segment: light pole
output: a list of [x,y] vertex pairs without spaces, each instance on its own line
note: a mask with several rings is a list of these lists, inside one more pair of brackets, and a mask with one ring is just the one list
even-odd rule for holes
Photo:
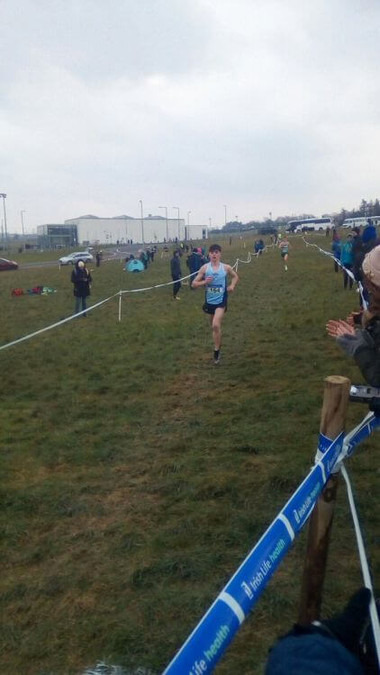
[[7,196],[5,193],[0,193],[0,197],[2,197],[3,201],[4,224],[4,231],[5,243],[7,247],[8,239],[7,228],[6,211],[5,200]]
[[227,223],[227,207],[228,206],[224,205],[224,216],[225,226]]
[[165,206],[159,206],[159,209],[165,209],[166,217],[166,241],[167,243],[169,239],[168,232],[168,208]]
[[187,239],[190,240],[190,228],[189,219],[191,212],[192,211],[188,211],[187,214]]
[[179,207],[171,207],[175,210],[177,210],[177,214],[178,228],[178,240],[180,240],[180,211]]
[[23,215],[25,212],[25,210],[21,210],[20,213],[21,221],[22,231],[22,235],[26,234],[25,233],[24,228],[24,219]]
[[143,204],[142,200],[139,200],[140,205],[141,223],[142,241],[143,246],[144,244],[144,232],[143,215]]

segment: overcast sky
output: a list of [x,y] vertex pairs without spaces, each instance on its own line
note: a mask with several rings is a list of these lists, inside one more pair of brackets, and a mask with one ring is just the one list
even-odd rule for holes
[[21,209],[27,232],[42,223],[57,223],[89,213],[104,217],[124,214],[139,217],[141,199],[145,215],[165,212],[157,207],[167,205],[169,217],[180,215],[192,223],[224,224],[226,204],[227,219],[250,220],[304,213],[320,214],[358,205],[359,200],[380,197],[379,174],[380,146],[380,1],[369,0],[0,0],[1,17],[0,34],[0,192],[6,193],[8,232],[21,231]]

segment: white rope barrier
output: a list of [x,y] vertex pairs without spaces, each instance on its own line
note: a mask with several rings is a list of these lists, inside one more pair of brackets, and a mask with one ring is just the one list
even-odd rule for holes
[[379,617],[377,611],[372,582],[367,559],[362,535],[350,480],[347,472],[343,463],[341,466],[341,471],[345,481],[351,513],[353,521],[362,573],[364,584],[371,592],[370,611],[370,615],[373,631],[374,639],[379,666],[380,666],[380,628]]
[[329,257],[357,284],[359,293],[360,293],[362,304],[364,309],[368,309],[368,304],[364,297],[364,290],[361,282],[356,280],[355,276],[353,274],[350,270],[346,269],[339,259],[334,256],[333,253],[327,251],[323,249],[317,245],[309,242],[304,237],[302,238],[306,246],[316,247],[320,252]]
[[83,314],[87,313],[93,310],[107,302],[118,295],[117,293],[105,299],[81,311],[57,322],[25,336],[4,345],[0,346],[0,351],[20,343],[48,331],[52,329],[60,326],[72,320],[77,318]]

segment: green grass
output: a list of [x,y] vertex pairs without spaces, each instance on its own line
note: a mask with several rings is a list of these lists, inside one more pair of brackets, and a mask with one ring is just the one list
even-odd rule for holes
[[[173,303],[170,287],[122,296],[122,321],[118,322],[118,297],[77,320],[0,352],[1,392],[1,501],[2,611],[6,619],[0,645],[2,674],[75,674],[101,659],[132,667],[139,665],[161,672],[218,593],[309,470],[316,448],[323,393],[323,378],[336,373],[361,381],[358,370],[325,334],[326,319],[344,316],[358,304],[357,294],[343,291],[342,276],[334,273],[331,260],[294,238],[287,274],[276,249],[239,268],[240,284],[231,299],[224,323],[222,362],[217,369],[211,364],[212,346],[208,319],[202,312],[203,293],[182,288],[181,302]],[[215,672],[225,674],[261,674],[268,648],[296,619],[306,532],[302,532]],[[70,316],[74,304],[68,268],[27,269],[0,275],[1,316],[0,345]],[[340,607],[362,580],[343,486],[339,492],[324,598],[324,612],[329,613]],[[377,449],[374,437],[361,446],[349,463],[375,576],[378,569]],[[149,286],[169,280],[169,260],[158,257],[145,274],[129,275],[117,261],[94,268],[91,304],[124,289]],[[13,286],[29,287],[46,284],[57,289],[54,295],[10,297]],[[231,263],[254,248],[251,240],[244,251],[238,239],[230,247],[226,242],[224,259]],[[349,405],[347,429],[359,421],[365,409]],[[314,240],[324,248],[327,240],[316,236]]]

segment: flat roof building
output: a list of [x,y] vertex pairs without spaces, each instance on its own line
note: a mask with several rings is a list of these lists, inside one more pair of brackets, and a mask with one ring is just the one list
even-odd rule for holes
[[118,244],[126,243],[132,240],[135,243],[158,243],[166,241],[197,239],[208,239],[208,227],[203,225],[185,225],[185,220],[180,218],[167,218],[160,215],[150,215],[141,219],[125,215],[107,218],[101,218],[90,214],[80,217],[66,220],[64,225],[76,225],[78,235],[78,244],[90,245],[95,244]]

